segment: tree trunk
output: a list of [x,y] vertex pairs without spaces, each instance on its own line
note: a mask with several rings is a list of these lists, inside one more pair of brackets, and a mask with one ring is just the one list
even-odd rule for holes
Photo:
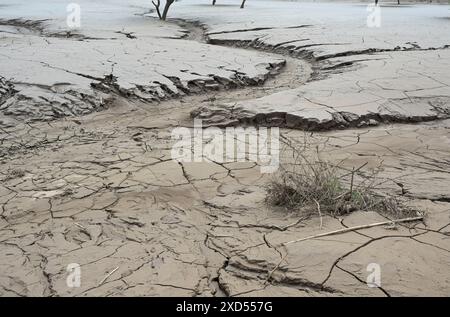
[[170,5],[175,1],[173,0],[166,0],[166,2],[163,12],[162,16],[162,20],[166,20],[167,15]]
[[152,4],[155,6],[156,10],[157,13],[160,20],[162,19],[162,17],[160,11],[160,0],[157,0],[157,2],[152,1]]
[[375,5],[378,5],[378,0],[375,0]]
[[246,0],[243,0],[241,5],[240,8],[243,9],[245,4]]
[[217,0],[213,0],[212,3],[212,5],[215,5],[216,1]]

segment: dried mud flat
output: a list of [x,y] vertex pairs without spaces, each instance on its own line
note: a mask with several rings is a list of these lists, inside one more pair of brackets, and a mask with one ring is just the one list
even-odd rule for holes
[[[450,291],[450,192],[450,75],[449,24],[446,6],[407,6],[400,17],[393,12],[399,8],[384,8],[384,28],[365,28],[365,7],[358,4],[248,3],[246,11],[230,6],[215,8],[192,1],[176,2],[172,9],[173,20],[164,24],[145,14],[147,2],[133,1],[133,7],[110,1],[91,10],[82,29],[68,33],[61,18],[28,11],[16,1],[0,17],[0,296],[392,296],[418,295],[447,296]],[[172,129],[192,125],[193,117],[203,119],[204,124],[222,127],[246,125],[279,126],[284,138],[302,138],[307,129],[313,151],[318,144],[330,161],[343,161],[349,169],[366,163],[367,172],[375,170],[385,192],[401,195],[413,206],[426,212],[425,221],[366,229],[280,246],[285,242],[333,230],[388,220],[377,212],[354,212],[341,218],[324,215],[322,229],[317,217],[303,218],[298,213],[281,210],[265,205],[265,185],[270,176],[262,174],[257,162],[225,163],[216,162],[180,163],[171,159]],[[81,287],[67,287],[67,264],[81,264]],[[372,288],[366,284],[370,262],[381,266],[381,286]],[[330,18],[323,10],[326,6],[342,14]]]

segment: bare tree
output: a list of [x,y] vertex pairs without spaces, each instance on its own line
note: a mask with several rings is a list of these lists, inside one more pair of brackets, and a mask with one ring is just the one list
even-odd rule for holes
[[[155,1],[152,1],[152,4],[155,6],[157,14],[158,14],[159,19],[163,19],[162,18],[159,7],[160,7],[160,0],[155,0],[157,1],[155,4]],[[379,0],[375,0],[377,1]]]
[[[379,0],[375,0],[375,5],[378,5]],[[399,6],[400,4],[400,0],[397,0],[398,4]],[[244,0],[244,1],[245,1],[246,0]],[[430,2],[431,2],[431,1],[430,0]]]
[[169,8],[175,0],[166,0],[166,2],[162,13],[161,15],[160,6],[160,0],[156,0],[156,2],[153,0],[152,0],[152,4],[155,6],[156,10],[157,13],[160,20],[166,20],[169,9]]
[[[241,6],[240,7],[241,9],[244,8],[246,0],[242,0]],[[212,5],[215,5],[216,4],[216,0],[212,0]],[[377,1],[379,0],[375,0]]]

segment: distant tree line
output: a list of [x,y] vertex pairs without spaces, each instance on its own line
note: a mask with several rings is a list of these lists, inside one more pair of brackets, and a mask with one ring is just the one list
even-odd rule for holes
[[[378,5],[379,0],[375,0],[375,5]],[[400,0],[397,0],[397,1],[400,6]],[[431,3],[431,0],[430,1]]]
[[[152,4],[153,4],[156,10],[156,12],[160,20],[166,20],[168,12],[170,7],[175,1],[176,0],[166,0],[162,13],[160,8],[161,4],[161,0],[152,0]],[[242,0],[240,8],[244,8],[245,6],[246,0]],[[212,0],[212,5],[216,5],[216,0]],[[375,0],[375,5],[378,5],[379,0]],[[397,0],[397,1],[400,6],[400,0]]]
[[[152,3],[156,10],[156,12],[160,20],[166,20],[169,9],[175,0],[166,0],[162,13],[160,8],[161,6],[161,0],[152,0]],[[240,8],[242,9],[246,6],[245,5],[246,0],[242,0]],[[212,0],[212,5],[214,5],[216,4],[216,0]],[[378,0],[375,1],[378,2]]]
[[[242,2],[240,8],[243,9],[245,5],[246,0],[242,0]],[[216,4],[216,0],[213,0],[212,3],[212,5],[215,5]]]

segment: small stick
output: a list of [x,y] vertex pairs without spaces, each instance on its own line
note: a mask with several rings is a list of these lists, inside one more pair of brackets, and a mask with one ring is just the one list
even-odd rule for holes
[[86,230],[86,228],[80,224],[76,222],[74,224],[78,227],[82,229]]
[[409,222],[414,221],[423,220],[423,216],[418,216],[420,217],[414,217],[395,220],[375,223],[370,224],[351,227],[337,230],[325,233],[323,233],[294,240],[283,243],[284,246],[294,243],[303,241],[320,237],[328,236],[338,234],[344,233],[357,230],[379,226],[383,225],[394,224],[404,222]]
[[[349,173],[342,175],[340,176],[343,177],[344,177],[350,174],[359,172],[360,170],[368,164],[368,162],[366,162],[357,168],[355,170],[354,166],[350,172],[349,170],[339,166],[341,164],[339,163],[338,165],[334,165],[334,166],[346,171],[349,171]],[[345,160],[340,161],[342,162]]]
[[305,220],[309,218],[307,217],[303,217],[299,219],[293,223],[290,224],[280,228],[281,231],[284,231],[291,227],[295,226]]
[[323,224],[323,220],[320,206],[319,202],[315,199],[313,199],[315,202],[317,206],[318,211],[320,219],[320,230],[322,230]]
[[278,269],[281,264],[285,259],[286,258],[288,253],[286,253],[282,258],[278,264],[270,271],[267,278],[265,282],[266,285],[270,279],[275,271]]
[[98,285],[99,286],[103,284],[113,273],[119,269],[119,267],[116,267],[115,269],[110,272],[102,279]]
[[350,201],[353,195],[353,188],[354,180],[355,168],[353,167],[351,175],[350,193]]

